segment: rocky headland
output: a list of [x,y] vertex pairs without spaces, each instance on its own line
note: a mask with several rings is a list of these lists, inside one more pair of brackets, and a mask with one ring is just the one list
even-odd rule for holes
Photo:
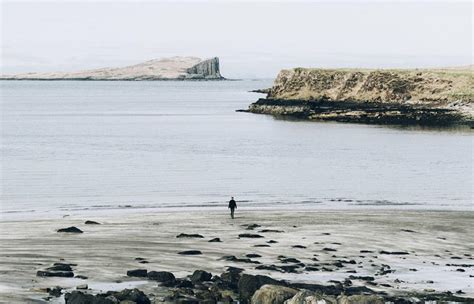
[[142,63],[130,66],[115,68],[103,68],[73,72],[28,73],[0,76],[0,80],[127,80],[131,81],[148,80],[224,80],[225,78],[221,76],[219,66],[219,59],[216,57],[205,60],[195,57],[172,57],[168,58],[150,60]]
[[313,120],[379,124],[397,124],[444,125],[461,124],[474,125],[474,81],[472,77],[472,66],[463,68],[449,69],[372,70],[362,69],[321,69],[297,68],[281,71],[270,89],[260,91],[267,93],[267,98],[262,98],[251,104],[246,112],[284,116]]

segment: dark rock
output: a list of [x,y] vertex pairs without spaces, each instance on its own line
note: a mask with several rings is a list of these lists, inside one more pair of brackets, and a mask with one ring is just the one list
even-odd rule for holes
[[285,285],[280,282],[273,279],[267,276],[257,275],[242,274],[238,283],[239,299],[241,304],[248,304],[252,296],[255,292],[257,290],[261,287],[266,284],[279,285]]
[[263,236],[256,234],[245,233],[237,235],[240,237],[238,238],[263,238]]
[[39,277],[74,277],[74,273],[70,271],[37,271],[37,274],[35,274]]
[[80,291],[73,291],[65,294],[65,303],[68,304],[116,304],[118,299],[108,298],[104,296],[100,296],[98,295],[96,296],[89,294],[84,293]]
[[246,227],[247,230],[252,230],[256,228],[261,227],[262,226],[258,224],[246,224],[242,225],[242,226]]
[[357,280],[370,281],[374,281],[375,279],[374,277],[370,276],[358,276],[350,275],[349,278],[353,280]]
[[75,278],[80,279],[82,279],[85,280],[89,278],[86,276],[80,275],[76,275]]
[[212,274],[203,270],[196,270],[191,276],[190,278],[191,282],[195,283],[207,281],[210,281],[212,277]]
[[395,255],[406,255],[410,254],[408,252],[400,251],[395,251],[391,252],[383,250],[379,251],[380,254]]
[[193,288],[194,286],[194,285],[190,280],[184,279],[176,279],[175,287],[178,288]]
[[57,232],[64,233],[83,233],[83,231],[76,227],[72,226],[71,227],[63,228],[57,230]]
[[178,252],[178,254],[183,255],[201,255],[202,253],[201,251],[197,250],[186,250],[188,251],[184,251]]
[[147,277],[151,280],[152,280],[164,283],[165,282],[175,282],[176,279],[173,273],[165,271],[151,271],[147,273]]
[[222,273],[220,277],[222,281],[226,286],[232,290],[236,290],[238,287],[238,283],[240,279],[242,270],[244,269],[233,267],[229,267],[226,272]]
[[49,267],[45,270],[52,271],[72,271],[72,269],[70,265],[66,264],[59,264],[55,265],[51,266],[53,267]]
[[251,258],[257,258],[261,257],[261,255],[253,253],[249,254],[247,254],[246,257]]
[[274,240],[270,240],[266,242],[269,244],[271,244],[278,243],[278,242]]
[[258,232],[261,233],[282,233],[285,232],[281,230],[269,229],[264,229]]
[[360,253],[373,253],[373,251],[367,250],[360,250]]
[[308,247],[301,245],[293,245],[292,248],[304,249]]
[[326,251],[332,252],[337,251],[336,249],[330,248],[328,248],[326,247],[321,250]]
[[407,229],[401,229],[401,231],[411,233],[415,233],[415,231]]
[[260,265],[255,268],[256,269],[260,270],[264,270],[277,271],[282,272],[282,271],[278,266],[271,264],[273,265]]
[[205,238],[202,235],[198,234],[190,234],[182,233],[178,235],[177,234],[176,238]]
[[208,241],[209,242],[222,242],[220,238],[214,238]]
[[134,269],[136,270],[131,270],[127,271],[127,276],[134,277],[147,277],[147,270],[145,269]]
[[54,297],[60,297],[62,293],[62,288],[58,286],[57,286],[53,288],[48,288],[45,290],[49,293],[48,294]]
[[149,298],[141,291],[135,288],[133,289],[125,289],[119,292],[109,292],[106,294],[111,295],[120,301],[131,301],[137,304],[151,304],[151,302]]
[[301,263],[301,261],[295,258],[290,258],[292,257],[288,258],[283,256],[279,256],[279,260],[284,263]]
[[84,222],[86,223],[84,224],[89,225],[99,225],[101,224],[95,221],[88,220]]
[[255,244],[257,245],[253,245],[253,247],[272,247],[270,245],[266,244]]

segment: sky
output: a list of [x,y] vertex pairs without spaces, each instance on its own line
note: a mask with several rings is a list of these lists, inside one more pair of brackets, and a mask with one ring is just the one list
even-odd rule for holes
[[123,66],[157,58],[175,56],[220,57],[222,75],[231,78],[273,78],[282,68],[301,67],[360,67],[373,68],[446,67],[472,64],[473,57],[472,34],[472,20],[473,10],[471,1],[284,1],[80,1],[58,1],[54,2],[1,0],[1,74],[41,71],[70,71],[93,68]]

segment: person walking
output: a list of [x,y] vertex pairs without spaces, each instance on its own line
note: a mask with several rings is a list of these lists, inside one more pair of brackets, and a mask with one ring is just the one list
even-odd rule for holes
[[231,218],[234,219],[234,210],[237,209],[237,205],[234,199],[234,197],[231,197],[231,201],[230,199],[228,207],[230,209],[231,213]]

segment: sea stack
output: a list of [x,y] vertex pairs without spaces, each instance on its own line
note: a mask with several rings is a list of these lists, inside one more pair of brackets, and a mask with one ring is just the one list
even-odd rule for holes
[[472,125],[474,120],[474,84],[471,67],[451,69],[370,70],[364,69],[320,69],[298,68],[280,71],[272,87],[267,91],[267,97],[260,99],[249,106],[248,112],[296,117],[302,119],[381,124],[416,124],[437,125],[466,124]]
[[73,72],[28,73],[9,75],[1,75],[0,80],[131,80],[135,81],[144,80],[224,80],[225,78],[221,76],[219,66],[219,58],[216,57],[204,60],[196,57],[173,57],[167,58],[150,60],[139,64],[117,68],[101,68],[97,69]]

